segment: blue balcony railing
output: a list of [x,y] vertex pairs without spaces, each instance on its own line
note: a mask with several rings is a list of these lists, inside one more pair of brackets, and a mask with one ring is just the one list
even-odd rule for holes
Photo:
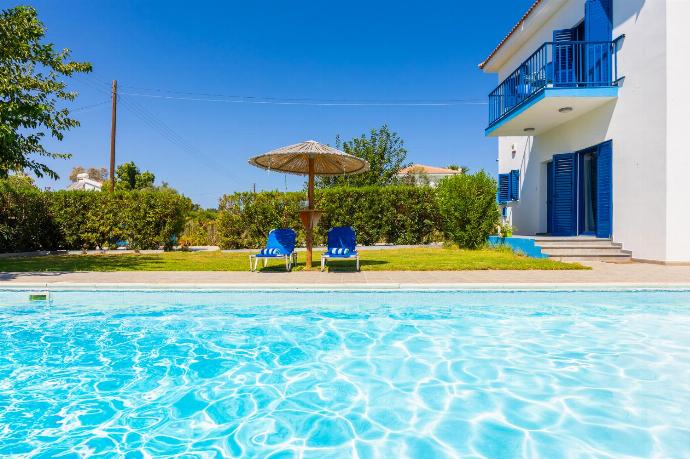
[[617,54],[617,40],[610,42],[591,42],[577,41],[549,42],[544,44],[526,60],[495,89],[489,94],[489,123],[490,127],[507,116],[545,88],[611,87],[618,83]]

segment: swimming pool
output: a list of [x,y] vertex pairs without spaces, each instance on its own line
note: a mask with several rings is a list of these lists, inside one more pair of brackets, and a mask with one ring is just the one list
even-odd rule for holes
[[429,457],[547,458],[572,457],[688,457],[690,437],[690,291],[375,291],[68,291],[52,291],[49,301],[30,302],[27,291],[0,291],[0,456],[52,457],[75,454],[91,457],[338,457],[422,458]]

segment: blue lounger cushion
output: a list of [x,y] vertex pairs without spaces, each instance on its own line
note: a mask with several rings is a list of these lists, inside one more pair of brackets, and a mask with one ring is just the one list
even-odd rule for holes
[[331,257],[340,258],[347,258],[358,255],[357,254],[356,250],[354,252],[349,249],[345,248],[332,248],[327,252],[327,256]]
[[331,258],[347,258],[356,257],[358,254],[356,248],[356,234],[354,229],[348,225],[344,227],[337,227],[331,228],[328,232],[328,249],[324,256]]
[[294,230],[286,228],[282,228],[280,229],[275,229],[270,231],[267,240],[266,248],[263,249],[255,256],[259,258],[275,258],[289,256],[294,252],[296,241],[296,234]]
[[263,248],[265,249],[261,249],[261,250],[257,256],[262,257],[274,257],[283,256],[282,252],[279,250],[275,248]]

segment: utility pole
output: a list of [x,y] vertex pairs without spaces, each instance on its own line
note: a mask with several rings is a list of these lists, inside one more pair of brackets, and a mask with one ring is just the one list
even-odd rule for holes
[[115,152],[116,132],[117,110],[117,81],[113,79],[112,84],[112,103],[111,126],[110,156],[110,176],[109,176],[111,191],[115,190]]

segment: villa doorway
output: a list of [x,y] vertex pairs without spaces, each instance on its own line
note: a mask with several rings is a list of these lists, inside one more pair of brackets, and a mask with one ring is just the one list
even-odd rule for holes
[[576,152],[555,155],[547,165],[547,233],[556,236],[592,235],[601,238],[610,238],[612,234],[612,141],[607,142]]

